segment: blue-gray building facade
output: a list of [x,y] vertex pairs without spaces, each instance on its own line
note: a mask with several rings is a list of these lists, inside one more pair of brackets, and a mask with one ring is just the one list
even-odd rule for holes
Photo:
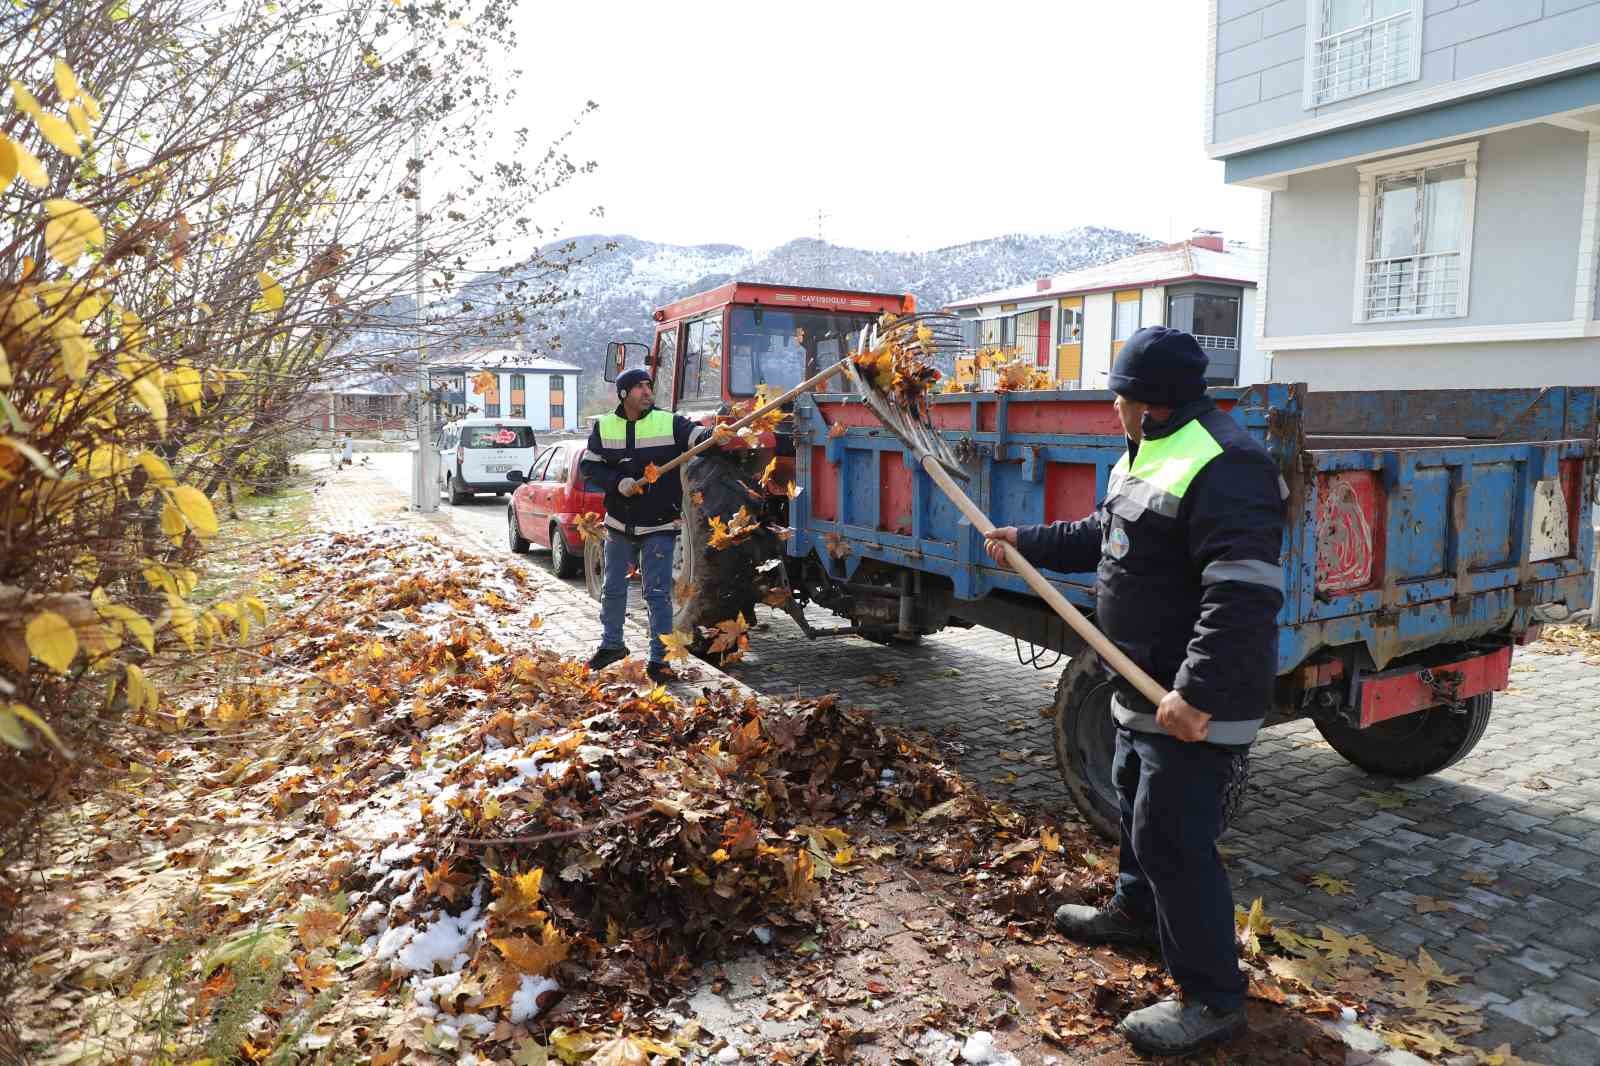
[[1261,189],[1264,266],[1256,329],[1276,380],[1305,380],[1315,388],[1600,384],[1600,230],[1600,0],[1211,0],[1206,121],[1207,152],[1224,162],[1227,181]]

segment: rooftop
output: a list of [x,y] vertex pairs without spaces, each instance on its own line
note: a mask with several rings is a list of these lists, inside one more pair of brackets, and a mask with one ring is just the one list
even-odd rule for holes
[[1227,245],[1218,237],[1197,237],[1147,250],[1110,262],[1038,280],[1029,284],[980,294],[950,302],[947,307],[955,309],[1046,299],[1059,296],[1172,283],[1188,280],[1211,280],[1256,286],[1261,268],[1258,250],[1239,244]]
[[483,348],[450,353],[439,362],[430,364],[431,371],[492,369],[513,371],[570,372],[576,373],[583,371],[579,365],[549,358],[532,356],[518,349],[508,348]]

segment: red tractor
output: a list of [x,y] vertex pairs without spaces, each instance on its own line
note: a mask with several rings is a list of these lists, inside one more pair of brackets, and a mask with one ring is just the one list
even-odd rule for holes
[[[653,373],[656,405],[708,424],[751,408],[758,395],[776,396],[852,352],[861,331],[887,313],[898,315],[915,310],[913,296],[734,282],[655,309],[652,344],[613,342],[608,348],[606,378],[613,381],[626,366],[644,366]],[[783,543],[796,464],[788,417],[775,429],[746,442],[753,446],[706,453],[682,467],[684,521],[675,559],[674,629],[700,636],[702,630],[735,617],[753,618],[753,604],[763,601],[783,606],[810,632],[791,593]],[[710,547],[711,519],[731,524],[743,507],[745,529],[755,519],[756,531],[720,548]],[[592,541],[584,557],[589,590],[598,596],[602,553]]]

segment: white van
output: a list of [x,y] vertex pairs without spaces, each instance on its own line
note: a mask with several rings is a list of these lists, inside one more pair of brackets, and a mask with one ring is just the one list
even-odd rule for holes
[[476,492],[500,495],[513,491],[515,485],[505,478],[512,470],[527,471],[532,464],[536,449],[536,438],[531,422],[525,419],[501,419],[474,417],[446,423],[439,439],[439,486],[452,504],[462,503]]

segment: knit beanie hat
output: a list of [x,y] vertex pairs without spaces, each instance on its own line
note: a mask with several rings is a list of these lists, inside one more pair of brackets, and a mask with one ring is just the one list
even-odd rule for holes
[[635,367],[623,371],[616,380],[615,384],[618,397],[621,398],[626,395],[628,391],[642,382],[648,382],[652,380],[650,374],[643,368]]
[[1160,406],[1176,406],[1203,397],[1206,388],[1205,373],[1209,360],[1192,335],[1183,331],[1163,326],[1150,326],[1138,330],[1125,342],[1116,359],[1108,383],[1111,390],[1128,399]]

